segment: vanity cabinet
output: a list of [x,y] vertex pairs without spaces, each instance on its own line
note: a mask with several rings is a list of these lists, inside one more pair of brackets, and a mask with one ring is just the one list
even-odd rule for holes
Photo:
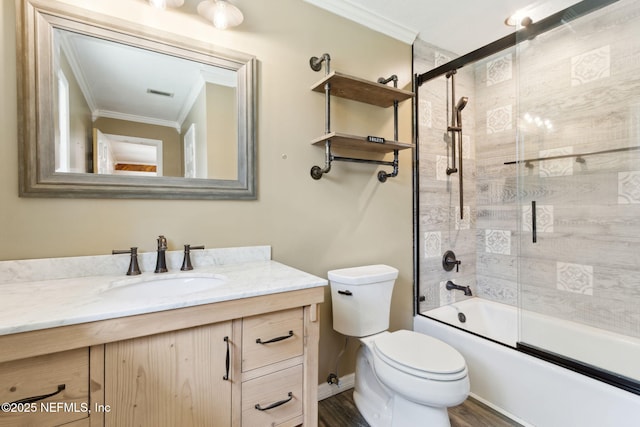
[[105,424],[109,426],[205,426],[226,427],[231,426],[231,384],[227,370],[227,343],[232,331],[231,321],[219,323],[111,343],[105,346],[105,403],[112,409],[105,413]]
[[67,406],[53,406],[55,413],[42,411],[39,405],[36,413],[0,413],[0,427],[64,425],[69,427],[88,426],[194,426],[237,427],[268,426],[291,427],[299,425],[317,427],[318,348],[319,334],[318,306],[324,299],[323,287],[308,288],[129,316],[0,336],[0,403],[49,394],[63,384],[65,389],[41,402],[64,402]]
[[[169,426],[255,427],[274,426],[272,427],[317,426],[317,353],[318,331],[317,304],[278,309],[267,302],[272,297],[249,298],[243,311],[248,315],[219,322],[105,344],[105,404],[111,409],[104,416],[106,426],[138,425]],[[210,309],[214,312],[219,304],[212,304]],[[288,298],[285,293],[276,298]]]
[[0,401],[3,405],[0,414],[0,427],[28,426],[37,426],[50,427],[75,422],[73,426],[88,425],[89,409],[89,348],[80,348],[72,350],[0,363]]

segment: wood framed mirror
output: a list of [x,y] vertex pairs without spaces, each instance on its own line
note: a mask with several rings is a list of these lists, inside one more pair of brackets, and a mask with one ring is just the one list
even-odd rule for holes
[[18,100],[19,108],[20,197],[203,199],[255,199],[256,57],[114,18],[44,0],[20,0],[17,9]]

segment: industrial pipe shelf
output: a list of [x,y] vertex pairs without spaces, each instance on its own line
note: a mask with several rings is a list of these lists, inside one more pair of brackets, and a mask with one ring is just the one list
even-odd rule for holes
[[[377,82],[372,82],[356,77],[330,71],[330,56],[326,53],[321,57],[310,57],[310,66],[315,71],[320,71],[325,63],[325,77],[311,87],[311,91],[325,93],[325,134],[313,140],[312,145],[322,145],[325,149],[325,167],[315,166],[311,167],[311,177],[317,180],[330,171],[332,162],[339,161],[374,164],[394,167],[392,172],[378,171],[378,180],[383,183],[390,177],[395,177],[398,173],[399,158],[398,154],[399,150],[413,148],[413,144],[398,142],[398,103],[414,97],[414,92],[398,89],[397,84],[398,79],[396,75],[386,78],[379,78]],[[330,104],[331,96],[335,96],[385,108],[393,106],[394,120],[394,135],[392,140],[377,136],[356,136],[331,131],[331,121]],[[387,161],[362,158],[337,156],[332,153],[332,148],[343,148],[374,153],[394,153],[394,161]],[[386,86],[388,82],[393,82],[394,86]]]

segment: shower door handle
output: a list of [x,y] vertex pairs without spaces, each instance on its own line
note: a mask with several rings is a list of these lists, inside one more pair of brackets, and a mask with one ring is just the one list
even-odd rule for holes
[[532,243],[537,243],[537,228],[536,207],[536,202],[532,200],[531,204],[532,216],[531,214],[532,228]]

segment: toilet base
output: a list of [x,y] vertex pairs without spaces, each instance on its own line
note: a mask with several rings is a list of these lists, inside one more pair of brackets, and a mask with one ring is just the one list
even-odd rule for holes
[[357,408],[371,427],[418,427],[422,426],[437,427],[451,427],[446,407],[433,407],[414,403],[391,391],[376,378],[373,368],[373,362],[369,348],[363,343],[358,351],[356,365],[354,399]]
[[[355,390],[353,395],[356,406],[363,417],[371,427],[416,427],[420,426],[439,427],[450,427],[450,423],[447,408],[436,408],[417,405],[404,399],[397,395],[387,402],[382,406],[376,406],[370,397],[364,396]],[[392,413],[395,414],[392,419]]]

